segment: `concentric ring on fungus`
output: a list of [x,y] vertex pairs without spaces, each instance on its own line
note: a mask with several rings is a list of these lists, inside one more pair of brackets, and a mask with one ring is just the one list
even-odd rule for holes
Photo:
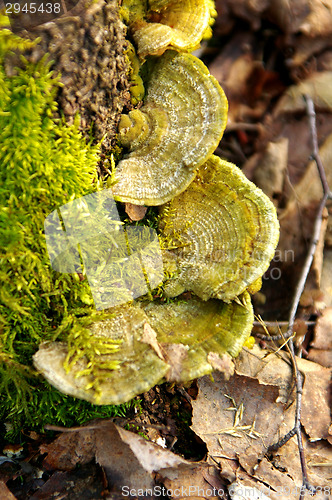
[[117,182],[112,188],[115,200],[134,204],[154,206],[164,204],[178,194],[185,190],[195,177],[197,169],[213,152],[219,143],[226,125],[228,104],[224,93],[218,83],[200,60],[190,54],[182,54],[172,51],[168,51],[155,62],[147,87],[145,102],[139,110],[134,110],[127,115],[122,115],[119,125],[119,140],[129,149],[129,153],[119,162],[115,174]]
[[173,0],[151,0],[149,4],[151,11],[148,13],[149,23],[141,19],[131,25],[134,40],[138,48],[137,52],[140,57],[144,58],[148,55],[161,55],[168,48],[173,48],[180,51],[191,52],[199,47],[201,40],[209,35],[211,30],[210,27],[213,21],[213,15],[217,15],[212,0],[183,0],[180,2]]
[[279,236],[279,227],[275,207],[266,195],[244,176],[238,167],[213,155],[199,170],[196,178],[186,190],[162,208],[159,228],[165,241],[169,241],[173,248],[164,252],[165,267],[176,274],[167,281],[164,287],[167,296],[177,296],[186,290],[191,291],[204,300],[214,297],[229,302],[250,287],[256,292],[261,277],[268,268],[275,251]]

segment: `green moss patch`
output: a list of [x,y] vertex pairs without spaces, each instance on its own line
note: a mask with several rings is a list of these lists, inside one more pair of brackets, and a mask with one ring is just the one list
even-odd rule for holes
[[22,425],[38,428],[47,423],[70,424],[92,418],[117,414],[123,410],[113,407],[100,408],[61,394],[41,379],[32,367],[32,356],[41,342],[57,339],[69,340],[75,351],[75,338],[81,345],[87,325],[96,319],[101,319],[105,313],[95,313],[92,297],[87,280],[80,281],[78,274],[60,274],[50,268],[44,233],[44,221],[51,211],[76,198],[95,191],[98,187],[96,169],[99,158],[99,147],[88,144],[79,132],[78,121],[70,127],[61,118],[56,118],[57,106],[55,98],[59,88],[59,82],[43,59],[37,64],[27,63],[23,58],[19,68],[13,69],[8,62],[11,53],[28,49],[32,42],[21,39],[3,27],[0,31],[0,284],[0,418],[12,421],[14,434]]

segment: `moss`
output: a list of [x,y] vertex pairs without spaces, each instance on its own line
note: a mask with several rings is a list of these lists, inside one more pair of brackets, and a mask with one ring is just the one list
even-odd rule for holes
[[125,54],[126,54],[128,58],[129,76],[130,84],[131,104],[136,105],[143,100],[145,91],[143,81],[139,73],[141,68],[141,65],[139,59],[136,54],[134,46],[128,41],[128,47]]
[[[69,127],[63,120],[54,117],[57,111],[56,96],[60,85],[44,59],[35,65],[22,59],[22,66],[6,74],[5,61],[9,51],[25,50],[31,42],[21,39],[6,29],[0,29],[0,251],[0,417],[12,421],[14,433],[24,424],[32,428],[51,422],[69,425],[77,418],[76,422],[81,423],[86,418],[115,414],[123,410],[113,407],[99,408],[63,395],[51,387],[37,375],[32,367],[32,356],[40,343],[58,338],[68,340],[72,350],[79,353],[86,335],[86,326],[96,318],[100,320],[105,314],[93,312],[93,301],[87,280],[80,281],[78,274],[59,274],[50,268],[43,228],[45,219],[50,212],[67,202],[96,190],[98,186],[96,174],[99,148],[86,143],[79,130],[79,120]],[[90,352],[93,361],[93,348]]]

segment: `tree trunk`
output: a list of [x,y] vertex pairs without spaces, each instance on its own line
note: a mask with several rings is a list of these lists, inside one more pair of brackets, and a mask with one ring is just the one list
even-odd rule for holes
[[[46,15],[40,16],[41,25],[33,26],[39,20],[30,14],[24,18],[24,13],[17,18],[11,17],[12,30],[21,36],[32,39],[40,38],[40,42],[25,55],[30,62],[37,62],[47,53],[55,74],[60,73],[63,86],[58,95],[59,112],[64,114],[67,122],[72,123],[76,114],[80,114],[80,128],[86,137],[93,137],[95,143],[103,138],[103,148],[108,149],[114,140],[118,120],[123,108],[130,100],[128,77],[128,62],[125,52],[127,46],[126,37],[126,28],[119,17],[118,0],[80,0],[73,8],[65,13],[53,14],[53,19],[45,23]],[[13,59],[7,63],[13,68]],[[63,3],[51,5],[59,5],[63,9]]]

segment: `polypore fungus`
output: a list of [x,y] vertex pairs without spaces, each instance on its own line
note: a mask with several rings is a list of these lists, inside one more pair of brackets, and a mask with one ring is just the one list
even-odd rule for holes
[[146,98],[142,107],[122,116],[119,125],[119,139],[129,150],[129,154],[118,163],[115,175],[117,182],[113,188],[114,199],[139,205],[162,205],[184,190],[194,179],[197,169],[214,151],[220,140],[226,125],[227,115],[227,100],[217,81],[211,76],[203,63],[192,55],[168,51],[154,63],[147,87]]
[[[178,382],[184,382],[212,372],[221,356],[236,356],[250,334],[253,320],[253,313],[249,295],[245,293],[241,298],[242,302],[228,304],[215,300],[204,302],[198,299],[185,302],[167,304],[153,303],[144,306],[137,304],[113,308],[113,318],[94,323],[91,329],[94,336],[90,341],[92,346],[94,341],[102,344],[106,341],[113,341],[121,347],[115,352],[108,354],[99,353],[94,369],[90,369],[89,360],[83,356],[75,363],[71,363],[69,349],[65,343],[55,342],[41,345],[38,352],[34,356],[34,364],[49,382],[62,392],[98,404],[120,404],[143,392],[148,390],[156,384],[166,380]],[[148,331],[150,340],[145,337]],[[118,369],[113,368],[118,364]]]
[[[156,331],[158,340],[167,352],[168,348],[179,344],[187,347],[187,354],[179,366],[171,367],[171,377],[168,373],[167,379],[176,382],[186,382],[212,372],[214,368],[209,360],[210,352],[221,356],[226,353],[234,358],[238,355],[249,336],[251,331],[254,317],[249,293],[244,293],[241,297],[239,302],[233,302],[229,304],[216,300],[211,300],[204,302],[197,298],[193,298],[187,302],[181,301],[177,303],[163,304],[150,303],[144,308],[151,326]],[[168,364],[173,364],[172,350],[169,355]]]
[[211,34],[211,29],[210,27],[214,20],[216,13],[212,0],[183,0],[180,2],[172,0],[152,0],[149,2],[150,10],[147,14],[147,20],[137,19],[131,26],[134,40],[137,46],[137,52],[140,57],[144,58],[148,55],[160,55],[164,53],[167,48],[173,48],[180,51],[190,52],[196,49],[203,38],[208,38]]
[[275,208],[267,196],[251,182],[244,175],[236,166],[213,155],[199,170],[196,178],[186,190],[161,209],[160,229],[164,239],[169,242],[170,250],[165,252],[165,262],[174,275],[165,285],[165,293],[169,296],[176,296],[188,289],[204,300],[214,297],[229,302],[249,287],[257,289],[257,282],[267,269],[272,258],[278,241],[279,229]]

